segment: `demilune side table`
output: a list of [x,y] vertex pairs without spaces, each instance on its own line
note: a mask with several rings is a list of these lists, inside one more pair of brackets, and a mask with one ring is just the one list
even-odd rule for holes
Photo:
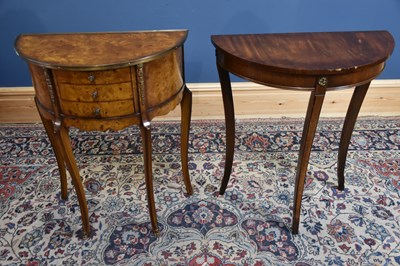
[[342,88],[355,87],[354,92],[344,122],[339,148],[337,172],[339,190],[344,190],[344,169],[349,143],[358,114],[371,81],[383,71],[386,62],[394,48],[394,39],[388,31],[359,31],[357,32],[326,32],[304,33],[212,35],[211,40],[216,49],[216,61],[220,80],[224,106],[226,126],[226,153],[224,175],[220,189],[220,195],[224,194],[231,174],[234,151],[235,127],[233,100],[229,72],[255,83],[286,89],[311,91],[300,146],[295,185],[292,230],[294,234],[298,233],[302,198],[306,173],[314,136],[326,91]]
[[94,131],[119,130],[132,125],[139,125],[141,131],[144,159],[144,170],[149,211],[153,232],[157,235],[159,231],[157,220],[153,188],[152,168],[151,121],[154,117],[166,114],[180,104],[182,108],[181,154],[183,178],[188,194],[192,194],[188,168],[188,143],[191,113],[191,93],[184,82],[183,44],[187,37],[188,30],[165,30],[159,31],[85,33],[55,34],[22,34],[16,39],[15,48],[18,54],[28,62],[35,91],[35,101],[44,126],[53,148],[57,160],[61,182],[61,198],[67,199],[67,185],[66,168],[68,169],[77,194],[80,208],[84,235],[89,235],[90,229],[87,202],[69,138],[68,129],[74,127],[81,130]]

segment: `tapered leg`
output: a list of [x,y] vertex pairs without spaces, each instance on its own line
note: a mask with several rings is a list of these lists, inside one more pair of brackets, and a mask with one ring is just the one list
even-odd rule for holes
[[311,94],[307,110],[302,136],[297,168],[295,188],[294,197],[294,205],[292,227],[292,233],[297,234],[298,232],[300,216],[301,204],[304,187],[305,180],[305,176],[307,171],[308,163],[312,147],[313,141],[319,118],[320,113],[322,106],[326,90],[326,87],[317,84],[316,88]]
[[189,135],[191,118],[192,106],[192,94],[190,90],[185,86],[181,103],[181,151],[182,171],[187,193],[192,196],[193,190],[191,184],[189,173],[188,164],[188,151]]
[[156,214],[154,194],[153,190],[152,167],[152,153],[151,134],[150,125],[145,126],[141,123],[140,125],[142,140],[143,151],[144,161],[144,169],[146,186],[148,205],[149,212],[153,231],[156,236],[160,234],[157,222],[157,218]]
[[370,82],[356,87],[349,105],[343,127],[339,148],[337,173],[338,177],[338,190],[344,190],[344,171],[348,148],[357,117],[370,84]]
[[223,179],[220,188],[219,194],[222,195],[224,194],[228,183],[230,178],[232,167],[234,154],[235,134],[235,127],[234,108],[232,92],[230,79],[228,71],[224,69],[217,64],[223,100],[225,117],[226,133],[226,149],[225,166]]
[[82,183],[80,178],[79,171],[76,164],[74,155],[72,150],[69,136],[68,129],[61,125],[60,131],[56,132],[56,136],[60,141],[63,154],[69,172],[77,195],[81,213],[81,217],[83,226],[83,231],[85,236],[90,236],[90,226],[89,222],[88,209],[85,195]]
[[45,119],[40,114],[41,119],[54,151],[58,166],[60,176],[61,190],[61,198],[65,200],[66,200],[68,196],[67,193],[67,180],[65,164],[65,160],[63,156],[62,147],[59,138],[56,137],[54,127],[52,121],[50,120]]

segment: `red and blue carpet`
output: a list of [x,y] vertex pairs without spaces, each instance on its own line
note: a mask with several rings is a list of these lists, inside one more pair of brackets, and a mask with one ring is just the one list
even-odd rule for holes
[[93,236],[89,239],[80,239],[81,223],[80,212],[75,193],[70,185],[68,201],[61,200],[57,165],[50,145],[41,125],[0,125],[0,265],[237,265],[392,265],[400,263],[400,118],[362,118],[357,122],[350,147],[345,172],[346,188],[343,192],[337,191],[336,163],[342,120],[326,119],[321,121],[316,135],[308,169],[303,200],[299,235],[292,235],[290,230],[293,201],[295,171],[303,120],[288,119],[276,120],[238,120],[233,171],[225,196],[218,196],[218,190],[223,173],[225,129],[223,121],[192,121],[189,156],[191,179],[195,194],[189,197],[185,194],[180,167],[180,152],[179,147],[180,127],[178,122],[156,122],[153,127],[153,169],[157,213],[161,234],[158,239],[151,233],[148,213],[144,180],[140,133],[136,126],[120,132],[92,133],[71,130],[73,147],[84,184]]

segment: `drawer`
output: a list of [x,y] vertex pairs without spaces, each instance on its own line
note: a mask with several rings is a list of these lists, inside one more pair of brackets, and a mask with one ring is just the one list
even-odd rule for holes
[[69,101],[88,102],[109,101],[126,100],[134,98],[133,97],[132,85],[130,82],[115,84],[89,85],[85,85],[69,84],[63,83],[58,85],[58,89],[61,99]]
[[128,115],[135,113],[134,104],[132,100],[126,100],[122,101],[98,102],[97,103],[83,102],[61,101],[61,107],[63,114],[70,116],[85,118],[99,118],[116,117]]
[[109,84],[129,82],[131,81],[130,69],[131,68],[128,67],[124,68],[116,69],[112,70],[92,71],[75,71],[57,70],[53,70],[53,74],[57,84],[63,83],[72,84]]

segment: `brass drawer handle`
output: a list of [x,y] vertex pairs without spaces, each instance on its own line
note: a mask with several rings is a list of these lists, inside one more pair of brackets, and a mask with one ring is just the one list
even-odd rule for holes
[[96,117],[100,117],[101,109],[100,108],[96,108],[93,112],[93,115]]
[[95,78],[95,76],[94,75],[90,75],[89,74],[88,79],[90,82],[94,82]]
[[98,100],[99,95],[98,91],[94,91],[94,93],[93,91],[91,95],[93,99],[94,100]]

